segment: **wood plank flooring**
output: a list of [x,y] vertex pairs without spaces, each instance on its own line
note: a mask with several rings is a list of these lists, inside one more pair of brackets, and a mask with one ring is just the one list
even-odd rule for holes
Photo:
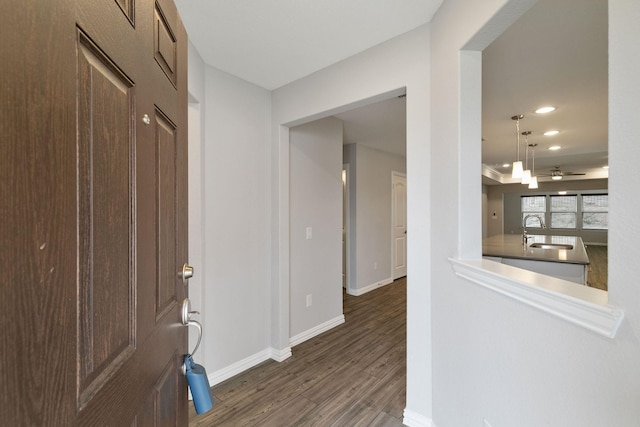
[[402,415],[405,405],[406,369],[406,277],[391,284],[358,297],[344,295],[343,303],[346,323],[294,347],[292,357],[282,362],[267,361],[212,388],[215,400],[214,408],[206,414],[196,415],[190,402],[190,426],[350,426],[402,426]]

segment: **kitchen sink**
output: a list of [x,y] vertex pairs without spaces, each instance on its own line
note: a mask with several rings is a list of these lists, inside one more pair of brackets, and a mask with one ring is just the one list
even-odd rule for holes
[[533,243],[529,246],[533,248],[550,249],[554,249],[558,250],[560,249],[569,250],[573,249],[573,245],[569,244],[549,243]]

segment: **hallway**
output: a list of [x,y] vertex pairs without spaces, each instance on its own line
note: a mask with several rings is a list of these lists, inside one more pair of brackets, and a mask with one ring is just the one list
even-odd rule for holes
[[190,426],[402,426],[402,415],[405,405],[406,369],[406,278],[401,278],[391,284],[358,297],[345,294],[343,300],[346,322],[293,348],[293,356],[281,363],[269,360],[212,388],[215,400],[214,409],[197,417],[190,402]]

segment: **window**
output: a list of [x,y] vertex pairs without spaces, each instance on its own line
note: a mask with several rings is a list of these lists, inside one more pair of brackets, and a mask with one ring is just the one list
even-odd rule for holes
[[526,218],[526,228],[536,229],[541,227],[539,219],[552,230],[575,232],[583,230],[590,231],[608,231],[608,194],[597,190],[587,190],[568,195],[546,194],[533,196],[523,195],[515,195],[511,198],[505,199],[505,214],[517,214],[512,210],[517,209],[516,198],[520,197],[520,222],[516,224],[517,216],[512,217],[508,224],[507,229],[522,228]]
[[560,229],[577,229],[577,195],[563,195],[561,196],[550,196],[550,222],[551,228]]
[[[522,223],[527,228],[542,228],[546,211],[546,196],[522,196],[521,201]],[[526,224],[524,223],[526,218]]]
[[608,194],[596,194],[592,195],[582,195],[582,225],[583,229],[598,230],[604,230],[608,229]]

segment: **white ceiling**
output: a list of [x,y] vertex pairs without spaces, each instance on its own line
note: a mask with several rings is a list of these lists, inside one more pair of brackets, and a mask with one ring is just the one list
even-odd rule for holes
[[175,0],[191,41],[207,64],[267,89],[272,90],[333,64],[429,22],[443,0],[219,0]]
[[[586,172],[588,177],[606,177],[607,173],[601,168],[607,161],[607,0],[540,0],[483,52],[483,163],[507,175],[500,165],[515,158],[515,126],[510,116],[524,114],[520,131],[532,130],[528,143],[536,143],[536,172],[543,175],[556,165],[566,172]],[[428,22],[443,1],[439,0],[263,0],[259,2],[246,0],[175,0],[190,38],[207,64],[268,89],[279,87]],[[405,98],[395,98],[337,115],[344,122],[345,143],[357,142],[385,151],[405,155],[406,123]],[[535,108],[548,104],[556,106],[558,110],[546,116],[534,115]],[[542,136],[543,131],[557,128],[561,133],[553,138]],[[553,144],[562,145],[562,150],[553,152],[546,149]]]
[[[535,174],[548,174],[555,165],[565,172],[587,173],[592,178],[607,177],[607,171],[601,168],[608,163],[608,129],[607,0],[540,0],[495,41],[483,51],[483,163],[509,175],[511,168],[501,168],[501,164],[514,161],[516,154],[516,138],[515,123],[510,117],[522,113],[525,117],[520,123],[521,131],[532,130],[527,142],[538,144],[535,150]],[[546,105],[556,106],[557,110],[545,115],[534,114],[535,109]],[[559,130],[560,134],[547,138],[542,134],[548,130]],[[521,136],[521,159],[525,161],[524,138]],[[551,145],[560,145],[563,149],[556,151],[547,150]]]
[[405,157],[406,153],[406,97],[396,97],[342,113],[334,116],[343,121],[343,128],[344,144],[359,143],[371,148],[392,153]]

